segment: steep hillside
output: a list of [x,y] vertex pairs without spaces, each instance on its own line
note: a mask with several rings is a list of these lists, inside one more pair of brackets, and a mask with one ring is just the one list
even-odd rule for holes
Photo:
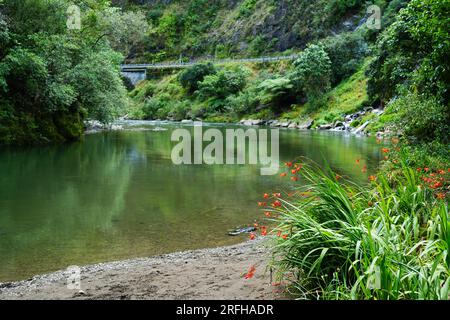
[[[139,61],[156,61],[177,59],[181,56],[187,58],[211,55],[218,57],[241,56],[256,56],[264,53],[279,52],[295,48],[302,48],[311,41],[341,32],[355,29],[365,14],[362,0],[200,0],[184,1],[180,0],[158,0],[154,1],[128,1],[126,8],[144,10],[151,26],[147,40],[135,48],[130,58]],[[115,5],[124,5],[125,1],[118,0]]]

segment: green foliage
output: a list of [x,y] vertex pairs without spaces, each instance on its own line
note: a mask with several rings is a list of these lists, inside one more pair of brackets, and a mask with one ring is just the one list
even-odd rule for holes
[[432,188],[421,186],[420,173],[400,163],[392,172],[380,172],[369,187],[360,187],[350,181],[343,181],[330,171],[325,172],[313,165],[305,165],[301,172],[307,184],[298,191],[298,200],[283,201],[282,210],[277,210],[279,225],[276,229],[286,237],[279,237],[274,249],[274,263],[281,276],[292,274],[293,284],[300,298],[329,299],[374,299],[378,300],[421,299],[437,299],[448,300],[450,279],[450,260],[448,254],[450,246],[449,213],[446,201],[439,199]]
[[203,81],[206,76],[210,75],[215,74],[216,71],[214,66],[210,63],[206,64],[197,64],[181,72],[178,77],[180,83],[189,93],[193,93],[199,89],[199,83]]
[[388,108],[388,112],[392,114],[396,114],[396,118],[394,123],[397,127],[399,131],[403,132],[407,137],[417,139],[423,141],[432,141],[434,140],[448,143],[448,134],[450,130],[450,112],[449,107],[442,104],[434,97],[429,98],[411,93],[409,93],[398,98],[391,103]]
[[117,8],[109,8],[99,13],[99,24],[98,26],[106,35],[111,44],[111,47],[115,50],[122,53],[126,57],[130,54],[133,48],[143,44],[149,26],[145,16],[141,11],[135,11],[122,12]]
[[3,1],[2,9],[8,16],[0,19],[1,37],[6,40],[2,45],[0,53],[0,103],[1,107],[0,126],[3,133],[0,137],[0,143],[29,144],[56,141],[74,140],[81,136],[83,127],[83,119],[87,117],[98,119],[105,122],[110,121],[116,116],[121,108],[126,107],[126,95],[118,66],[123,58],[111,49],[101,36],[102,30],[97,24],[97,10],[103,10],[107,7],[104,1],[93,2],[83,21],[89,27],[84,35],[75,30],[68,30],[66,26],[66,12],[69,2],[60,0],[45,1],[39,0],[13,1]]
[[363,38],[362,34],[357,32],[351,32],[349,33],[344,33],[339,35],[326,38],[321,43],[331,62],[332,84],[336,84],[348,77],[357,71],[368,51],[368,47]]
[[258,87],[261,91],[261,102],[268,104],[272,106],[272,108],[279,108],[283,106],[285,102],[289,100],[292,96],[294,85],[290,79],[286,77],[282,77],[280,78],[264,80]]
[[310,45],[301,53],[298,59],[294,62],[295,70],[293,74],[293,79],[306,94],[309,100],[315,100],[318,98],[330,88],[331,82],[331,61],[323,47],[318,45]]
[[257,3],[257,0],[245,0],[240,4],[239,11],[239,16],[244,17],[250,15],[253,11],[254,10]]
[[233,68],[225,68],[220,70],[215,74],[209,75],[204,77],[204,80],[200,82],[198,91],[200,97],[205,98],[211,98],[224,99],[230,95],[239,93],[246,85],[246,78],[248,75],[248,70],[238,67]]
[[433,0],[422,1],[418,0],[412,0],[405,8],[401,10],[394,23],[382,34],[378,43],[379,50],[369,69],[369,92],[374,100],[379,100],[383,103],[395,96],[400,90],[400,85],[412,87],[420,93],[436,95],[442,98],[444,103],[449,101],[448,89],[450,64],[447,55],[450,49],[450,42],[448,38],[449,14],[449,7],[445,1]]

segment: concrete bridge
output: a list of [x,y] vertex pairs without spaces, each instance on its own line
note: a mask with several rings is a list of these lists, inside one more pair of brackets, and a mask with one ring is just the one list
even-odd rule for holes
[[211,63],[217,65],[229,64],[234,63],[234,64],[247,63],[258,63],[275,62],[285,60],[295,60],[298,56],[296,53],[295,55],[283,56],[270,56],[254,58],[228,59],[202,59],[194,60],[187,62],[166,62],[151,64],[125,64],[120,66],[122,74],[129,79],[135,85],[140,81],[145,80],[147,76],[147,71],[150,70],[177,69],[185,68],[201,63]]

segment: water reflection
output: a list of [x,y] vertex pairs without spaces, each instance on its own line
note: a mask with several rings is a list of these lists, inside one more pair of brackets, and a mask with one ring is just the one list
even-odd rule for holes
[[[0,281],[19,279],[76,264],[83,264],[233,243],[243,239],[227,237],[226,231],[236,226],[250,223],[261,216],[256,204],[263,192],[282,188],[285,181],[278,176],[261,176],[259,166],[245,165],[173,165],[170,158],[171,149],[174,144],[170,140],[171,131],[181,125],[165,124],[166,131],[122,131],[87,135],[82,142],[56,147],[20,149],[4,149],[0,151]],[[341,173],[365,180],[366,178],[353,163],[358,158],[371,169],[377,165],[380,155],[375,140],[329,133],[280,130],[280,161],[288,161],[300,155],[309,157],[320,163],[327,161]],[[136,126],[149,126],[146,122]],[[158,124],[151,123],[150,129]]]

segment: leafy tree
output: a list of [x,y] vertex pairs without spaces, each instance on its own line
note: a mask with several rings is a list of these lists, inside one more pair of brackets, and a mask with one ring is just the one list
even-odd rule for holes
[[106,1],[79,0],[77,4],[92,7],[84,17],[83,23],[84,31],[68,30],[66,26],[66,10],[70,3],[62,0],[31,0],[17,1],[5,0],[0,7],[8,15],[0,18],[0,36],[2,43],[0,50],[0,144],[7,143],[21,144],[42,143],[79,139],[83,130],[83,119],[86,117],[98,119],[105,122],[110,121],[126,103],[126,97],[118,66],[122,59],[121,55],[113,51],[106,40],[98,37],[101,27],[93,17],[98,16],[98,11],[105,11]]
[[211,75],[217,73],[212,63],[208,63],[206,64],[197,64],[189,68],[180,73],[178,79],[181,85],[190,93],[192,93],[199,89],[199,83],[203,81],[206,76]]
[[291,78],[294,83],[296,83],[299,88],[304,91],[309,100],[314,100],[318,98],[331,87],[331,61],[323,47],[323,46],[313,44],[309,46],[301,53],[299,57],[294,63],[295,68]]
[[219,71],[215,74],[206,76],[202,82],[200,82],[198,91],[200,96],[205,98],[212,97],[220,99],[224,99],[231,94],[235,94],[239,92],[245,87],[246,83],[246,76],[248,75],[248,71],[244,69],[238,68],[233,68],[231,69],[223,69]]
[[117,8],[108,8],[100,13],[100,21],[99,26],[103,33],[109,40],[113,49],[122,53],[125,57],[129,56],[133,48],[143,43],[147,32],[149,28],[145,15],[140,11],[131,11],[123,12]]
[[422,93],[437,95],[443,99],[443,103],[449,103],[449,93],[448,88],[450,63],[447,55],[450,50],[450,41],[448,37],[450,18],[448,2],[436,0],[412,0],[405,8],[401,10],[394,23],[382,33],[378,42],[378,49],[375,57],[369,66],[368,73],[369,78],[368,89],[373,100],[380,101],[383,105],[398,93],[401,86],[409,87]]
[[350,32],[326,38],[321,43],[331,62],[331,81],[335,85],[355,72],[368,52],[368,47],[361,33],[357,32]]

